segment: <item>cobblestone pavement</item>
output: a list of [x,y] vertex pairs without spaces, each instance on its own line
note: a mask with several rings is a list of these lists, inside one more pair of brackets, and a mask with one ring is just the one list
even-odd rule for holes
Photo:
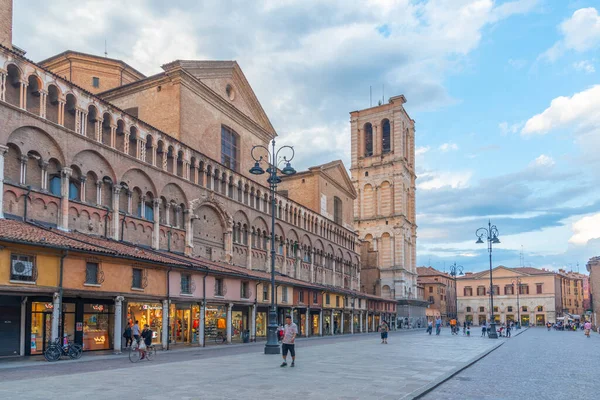
[[510,339],[502,346],[472,366],[464,370],[423,397],[423,399],[443,399],[454,398],[462,400],[467,399],[574,399],[597,398],[600,390],[600,334],[592,332],[591,338],[586,338],[582,331],[574,332],[548,331],[544,328],[532,328],[517,337]]
[[[226,350],[194,351],[175,353],[159,353],[156,361],[132,364],[124,357],[85,362],[39,363],[38,367],[0,368],[0,398],[21,399],[47,399],[51,398],[72,399],[140,398],[145,399],[273,399],[291,396],[304,399],[392,399],[411,398],[421,390],[450,375],[498,346],[505,339],[493,340],[476,337],[451,336],[447,328],[439,336],[428,336],[423,331],[412,333],[390,333],[389,344],[383,345],[376,334],[305,340],[297,342],[297,364],[295,368],[280,368],[281,357],[262,355],[262,345],[237,347],[236,354],[226,353],[235,350],[233,346]],[[90,370],[90,365],[103,367]],[[171,358],[168,362],[160,359]]]

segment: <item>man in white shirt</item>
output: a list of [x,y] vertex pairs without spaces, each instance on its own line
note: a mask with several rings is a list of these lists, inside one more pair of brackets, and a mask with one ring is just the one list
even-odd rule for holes
[[138,345],[139,345],[140,337],[140,330],[139,323],[136,319],[133,327],[132,328],[132,333]]
[[295,366],[295,338],[298,332],[297,325],[293,323],[291,317],[287,315],[286,319],[286,323],[284,327],[284,334],[282,342],[282,352],[283,362],[280,367],[287,367],[287,355],[289,351],[292,358],[292,362],[290,366],[293,367]]

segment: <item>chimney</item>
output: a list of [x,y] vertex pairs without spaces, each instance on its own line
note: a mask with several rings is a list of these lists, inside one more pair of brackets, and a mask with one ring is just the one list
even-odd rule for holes
[[12,35],[13,13],[13,0],[0,0],[0,44],[11,49],[12,49]]

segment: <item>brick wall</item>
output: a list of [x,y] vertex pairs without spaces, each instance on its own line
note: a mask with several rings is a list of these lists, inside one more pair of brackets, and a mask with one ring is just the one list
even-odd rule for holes
[[0,0],[0,44],[10,48],[12,47],[12,33],[13,11],[13,0]]

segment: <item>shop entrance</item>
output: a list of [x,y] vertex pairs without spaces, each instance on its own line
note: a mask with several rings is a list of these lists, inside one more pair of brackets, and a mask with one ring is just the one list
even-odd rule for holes
[[318,312],[317,314],[312,313],[311,316],[312,320],[311,327],[312,332],[310,334],[315,336],[319,335],[319,316]]
[[478,325],[481,326],[486,323],[486,316],[484,315],[479,315],[478,318]]
[[0,305],[0,336],[3,340],[0,340],[0,356],[5,356],[18,355],[20,351],[20,304],[14,305]]
[[248,317],[249,313],[249,307],[243,307],[234,306],[232,309],[232,340],[238,341],[242,341],[243,337],[243,332],[249,329]]
[[536,317],[536,324],[537,326],[541,326],[545,325],[545,315],[541,314],[537,314]]
[[[54,306],[50,300],[49,302],[35,302],[31,303],[30,345],[29,350],[29,355],[43,354],[51,337],[52,327],[52,314]],[[61,314],[61,321],[59,321],[59,336],[63,342],[66,338],[75,341],[75,303],[63,303],[63,311]]]
[[171,339],[171,343],[190,343],[190,326],[191,312],[189,308],[185,309],[175,309],[175,305],[172,305],[171,322],[172,320]]
[[529,326],[530,320],[529,315],[527,314],[521,316],[521,326]]

